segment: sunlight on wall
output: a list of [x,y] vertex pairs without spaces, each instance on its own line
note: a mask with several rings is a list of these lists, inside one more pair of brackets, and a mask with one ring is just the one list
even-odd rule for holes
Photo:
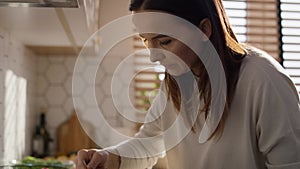
[[[21,77],[18,77],[12,70],[7,70],[5,74],[5,86],[4,111],[4,140],[4,157],[3,162],[7,162],[15,158],[15,157],[22,158],[25,148],[25,133],[26,125],[25,121],[26,117],[26,108],[27,80]],[[11,151],[13,146],[15,151]]]

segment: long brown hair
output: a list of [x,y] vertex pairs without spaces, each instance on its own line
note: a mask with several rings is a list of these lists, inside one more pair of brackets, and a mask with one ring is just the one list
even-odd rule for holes
[[[234,34],[230,25],[221,0],[132,0],[130,6],[130,11],[147,10],[154,10],[166,12],[177,16],[187,20],[198,27],[202,19],[206,18],[210,20],[212,27],[212,33],[210,37],[210,41],[213,45],[217,52],[223,65],[225,73],[227,86],[227,93],[225,106],[222,118],[216,130],[212,136],[221,136],[227,116],[228,116],[231,103],[234,96],[235,89],[238,79],[240,67],[242,60],[246,54],[246,51],[243,47],[237,40],[235,34]],[[211,99],[211,86],[208,74],[202,62],[199,66],[201,69],[199,77],[198,86],[200,94],[200,99],[204,100],[204,105],[200,111],[205,113],[206,118],[210,109]],[[169,98],[171,98],[177,110],[180,111],[181,101],[180,90],[174,78],[166,72],[165,75],[165,81]]]

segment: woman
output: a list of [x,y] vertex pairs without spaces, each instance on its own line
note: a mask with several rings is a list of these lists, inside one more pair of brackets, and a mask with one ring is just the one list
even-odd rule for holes
[[[159,12],[171,14],[187,20],[204,33],[206,37],[199,46],[202,55],[209,57],[210,52],[206,50],[206,46],[210,41],[217,53],[224,69],[226,80],[226,95],[225,106],[216,127],[207,139],[201,140],[201,133],[205,122],[216,112],[211,112],[212,89],[213,89],[208,72],[205,68],[206,64],[187,46],[181,41],[173,37],[154,33],[141,33],[141,37],[151,52],[150,61],[158,61],[166,67],[166,74],[162,90],[166,91],[168,96],[167,105],[161,118],[143,125],[136,137],[150,137],[158,134],[168,127],[179,112],[183,112],[183,117],[186,124],[190,125],[190,131],[179,143],[165,151],[168,169],[222,169],[262,169],[266,168],[273,169],[293,169],[300,168],[300,120],[299,100],[297,92],[292,82],[277,62],[267,54],[250,46],[239,44],[230,26],[221,0],[131,0],[130,10],[136,13],[153,12]],[[129,141],[119,145],[109,151],[105,150],[82,150],[78,152],[77,168],[126,168],[130,169],[147,168],[153,166],[161,154],[149,153],[152,149],[156,149],[163,154],[162,149],[158,148],[167,142],[163,136],[159,141],[155,140],[148,148],[141,148],[140,142]],[[189,119],[189,106],[182,101],[188,99],[198,97],[200,105],[197,109],[199,113],[193,124]],[[193,93],[193,80],[185,77],[189,72],[185,68],[188,67],[196,82],[199,95]],[[130,152],[135,159],[116,155],[121,152]],[[148,114],[155,114],[155,101],[153,105]],[[179,57],[176,61],[172,55],[167,54],[167,51]],[[179,91],[187,89],[185,94]],[[181,132],[181,128],[178,128],[177,134]],[[187,81],[192,83],[183,83]]]

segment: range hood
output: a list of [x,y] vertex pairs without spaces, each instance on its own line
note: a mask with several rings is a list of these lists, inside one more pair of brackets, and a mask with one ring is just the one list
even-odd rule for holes
[[79,0],[0,0],[0,7],[49,7],[66,8],[79,8]]

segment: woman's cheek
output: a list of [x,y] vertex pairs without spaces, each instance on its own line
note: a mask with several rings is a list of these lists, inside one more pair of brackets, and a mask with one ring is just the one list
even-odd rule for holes
[[167,72],[171,75],[175,76],[179,76],[183,74],[188,72],[189,71],[191,70],[184,64],[184,66],[181,62],[181,64],[175,64],[177,65],[168,69],[167,68]]

